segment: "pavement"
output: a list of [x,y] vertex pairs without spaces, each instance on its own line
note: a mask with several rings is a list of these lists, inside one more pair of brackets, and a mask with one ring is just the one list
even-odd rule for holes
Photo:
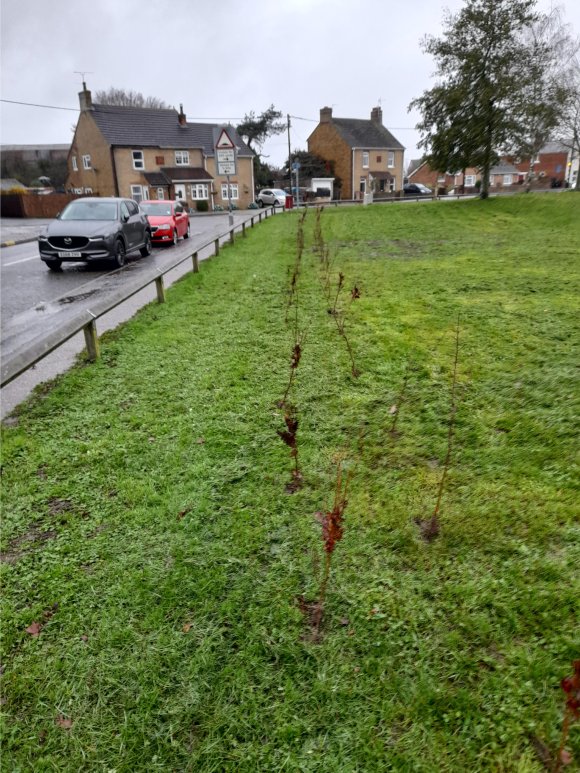
[[35,241],[38,237],[43,227],[53,219],[50,218],[46,219],[22,218],[0,218],[0,248],[8,247],[28,242]]

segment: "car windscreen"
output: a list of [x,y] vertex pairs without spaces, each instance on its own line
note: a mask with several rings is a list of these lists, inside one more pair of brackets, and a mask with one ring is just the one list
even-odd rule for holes
[[140,206],[143,212],[148,215],[157,216],[171,216],[171,205],[166,204],[159,202],[161,203],[141,203]]
[[65,209],[60,216],[60,220],[96,220],[111,221],[117,219],[117,204],[114,202],[101,202],[76,200],[70,203]]
[[275,195],[278,196],[284,196],[286,195],[284,191],[280,189],[275,189],[271,192]]

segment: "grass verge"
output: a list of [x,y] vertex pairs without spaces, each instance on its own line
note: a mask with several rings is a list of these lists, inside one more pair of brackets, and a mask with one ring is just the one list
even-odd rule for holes
[[[80,364],[18,410],[16,426],[3,429],[3,520],[2,539],[3,763],[7,770],[226,771],[542,771],[533,739],[557,749],[564,702],[558,684],[579,654],[580,531],[575,504],[577,318],[580,197],[568,194],[324,211],[320,223],[335,266],[360,293],[347,322],[360,377],[352,378],[350,360],[327,310],[312,236],[314,213],[306,217],[299,301],[306,334],[293,388],[300,415],[299,442],[303,487],[288,495],[288,452],[277,436],[284,414],[275,404],[286,387],[293,338],[284,320],[296,244],[297,215],[272,218],[167,292],[168,304],[151,306],[103,340],[101,362],[88,368]],[[322,641],[308,642],[300,600],[316,597],[321,569],[320,526],[313,514],[332,507],[336,454],[347,455],[354,468],[342,538],[334,556]],[[432,515],[446,447],[457,316],[461,326],[453,452],[440,511],[441,534],[431,545],[423,542],[415,521]],[[567,747],[580,760],[580,732],[574,727]],[[408,374],[395,432],[391,411]]]

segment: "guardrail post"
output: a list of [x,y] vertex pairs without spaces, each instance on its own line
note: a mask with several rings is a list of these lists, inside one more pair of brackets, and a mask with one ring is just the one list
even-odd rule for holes
[[192,256],[193,269],[193,273],[198,273],[199,271],[199,267],[198,252],[194,252]]
[[258,222],[260,223],[262,219],[262,213],[260,212],[258,216],[259,218]]
[[254,216],[252,216],[251,219],[251,226],[253,229],[254,225]]
[[214,243],[215,244],[215,248],[214,252],[215,256],[218,256],[220,251],[220,243],[219,238],[217,238]]
[[245,220],[242,224],[242,236],[245,237],[246,237],[246,233]]
[[163,279],[163,275],[156,277],[155,280],[157,299],[158,303],[164,303],[166,299],[165,296],[165,291]]
[[96,326],[95,317],[92,318],[83,328],[87,352],[88,360],[93,362],[100,358],[100,349]]
[[232,228],[229,233],[230,233],[230,243],[233,244],[234,242],[234,229]]

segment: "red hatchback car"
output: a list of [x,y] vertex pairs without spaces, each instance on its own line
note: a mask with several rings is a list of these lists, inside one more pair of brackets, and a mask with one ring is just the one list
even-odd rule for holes
[[151,227],[151,236],[153,243],[167,243],[176,244],[179,237],[189,238],[190,232],[190,225],[189,216],[181,202],[177,201],[155,200],[145,200],[140,202],[139,206],[146,216]]

